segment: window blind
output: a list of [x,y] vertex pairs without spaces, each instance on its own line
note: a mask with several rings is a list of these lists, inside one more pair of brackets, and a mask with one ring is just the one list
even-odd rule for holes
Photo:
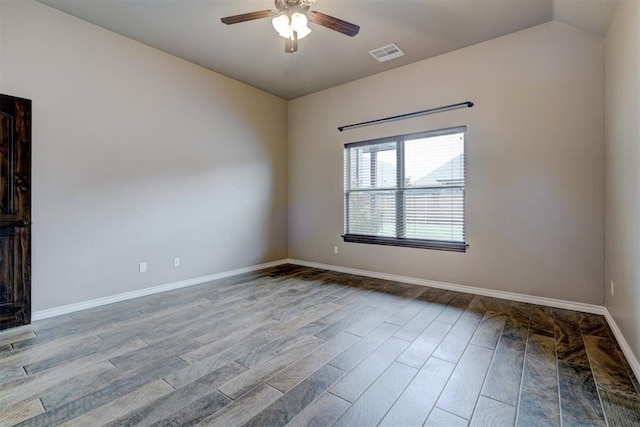
[[347,144],[344,151],[345,191],[345,241],[431,248],[462,251],[466,249],[465,238],[465,126],[452,128]]

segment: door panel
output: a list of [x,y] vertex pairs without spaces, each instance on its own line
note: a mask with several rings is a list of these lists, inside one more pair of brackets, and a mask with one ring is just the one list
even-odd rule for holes
[[30,270],[31,196],[31,101],[0,94],[0,330],[30,323],[31,319]]

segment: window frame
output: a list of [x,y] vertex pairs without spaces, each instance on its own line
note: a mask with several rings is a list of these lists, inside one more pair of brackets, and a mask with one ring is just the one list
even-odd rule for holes
[[[344,193],[343,197],[344,209],[344,233],[341,238],[346,242],[428,249],[461,252],[466,252],[468,245],[466,241],[466,176],[467,126],[458,126],[393,136],[344,144],[343,157],[344,161],[343,170],[345,182],[343,184]],[[438,186],[432,188],[459,188],[462,192],[462,218],[463,242],[439,240],[407,238],[402,236],[406,219],[404,215],[405,203],[405,194],[416,187],[405,186],[405,141],[454,134],[463,133],[463,168],[464,180],[462,185]],[[371,192],[395,191],[396,228],[395,237],[354,234],[349,234],[349,195],[354,192]],[[354,189],[348,188],[348,181],[351,175],[351,160],[347,161],[346,153],[350,153],[349,149],[391,142],[396,143],[396,185],[392,187],[386,187],[370,189]]]

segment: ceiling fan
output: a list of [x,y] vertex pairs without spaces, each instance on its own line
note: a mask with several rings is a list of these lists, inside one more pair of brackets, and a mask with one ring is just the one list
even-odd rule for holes
[[269,17],[273,17],[272,22],[273,26],[281,37],[285,38],[285,52],[290,53],[298,51],[298,40],[307,36],[312,31],[307,25],[309,21],[346,35],[352,37],[358,34],[360,28],[359,26],[319,12],[309,10],[310,6],[314,4],[317,0],[275,0],[275,4],[276,10],[263,10],[220,18],[222,22],[228,25]]

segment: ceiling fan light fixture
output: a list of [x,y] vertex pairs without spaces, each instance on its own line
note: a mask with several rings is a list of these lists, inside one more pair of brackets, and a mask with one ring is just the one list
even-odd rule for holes
[[289,18],[285,13],[281,13],[272,19],[272,24],[275,30],[283,37],[288,38],[284,35],[290,30],[289,23]]
[[348,36],[353,37],[359,33],[360,27],[351,23],[317,11],[309,11],[310,6],[314,4],[317,0],[275,0],[275,10],[263,10],[224,17],[220,19],[223,23],[229,25],[270,17],[274,28],[280,36],[285,39],[285,52],[292,53],[298,51],[298,41],[313,32],[308,26],[309,20],[315,24]]
[[294,12],[291,17],[291,28],[295,31],[299,33],[303,32],[305,30],[311,30],[307,27],[308,21],[307,17],[303,14],[298,12]]
[[286,39],[293,40],[294,36],[293,32],[295,31],[299,40],[311,33],[311,29],[307,25],[308,21],[306,15],[296,12],[292,14],[291,21],[286,13],[281,13],[272,19],[272,24],[274,28],[280,36]]
[[310,34],[312,30],[309,27],[305,26],[303,27],[301,27],[300,30],[293,30],[297,32],[298,39],[301,39],[305,37]]

